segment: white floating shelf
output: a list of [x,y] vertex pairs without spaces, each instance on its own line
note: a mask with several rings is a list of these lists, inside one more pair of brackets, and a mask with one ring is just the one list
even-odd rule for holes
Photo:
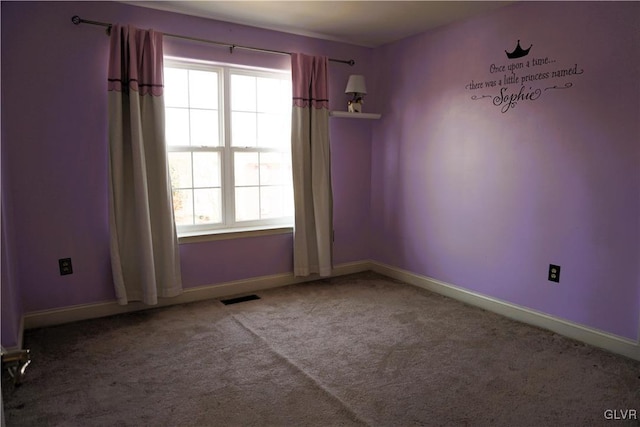
[[333,117],[342,118],[346,118],[369,119],[380,119],[382,114],[376,113],[355,113],[344,111],[330,111],[329,115]]

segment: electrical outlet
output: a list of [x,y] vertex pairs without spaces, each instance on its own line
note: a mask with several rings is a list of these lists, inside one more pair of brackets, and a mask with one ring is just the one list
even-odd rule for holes
[[548,280],[551,281],[559,283],[560,279],[560,271],[561,267],[557,265],[549,264]]
[[63,259],[59,259],[59,265],[60,275],[69,275],[73,273],[72,267],[72,263],[71,258],[65,258]]

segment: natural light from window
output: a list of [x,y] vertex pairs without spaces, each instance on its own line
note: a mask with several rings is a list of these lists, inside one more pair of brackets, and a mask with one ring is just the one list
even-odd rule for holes
[[290,133],[291,107],[291,79],[288,73],[177,61],[164,62],[166,136],[175,218],[179,232],[212,232],[233,229],[288,226],[293,224],[293,198],[291,172]]

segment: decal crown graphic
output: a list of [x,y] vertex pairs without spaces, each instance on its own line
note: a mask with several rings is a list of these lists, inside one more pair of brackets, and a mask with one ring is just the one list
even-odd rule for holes
[[522,49],[520,45],[520,40],[518,40],[516,48],[511,52],[504,51],[509,59],[513,59],[520,58],[526,56],[529,52],[532,46],[531,44],[528,49]]

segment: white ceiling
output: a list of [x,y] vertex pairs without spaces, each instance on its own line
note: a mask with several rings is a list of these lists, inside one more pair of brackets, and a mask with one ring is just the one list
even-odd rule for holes
[[401,39],[443,25],[510,4],[513,1],[125,1],[130,4],[258,27],[370,47],[375,47]]

